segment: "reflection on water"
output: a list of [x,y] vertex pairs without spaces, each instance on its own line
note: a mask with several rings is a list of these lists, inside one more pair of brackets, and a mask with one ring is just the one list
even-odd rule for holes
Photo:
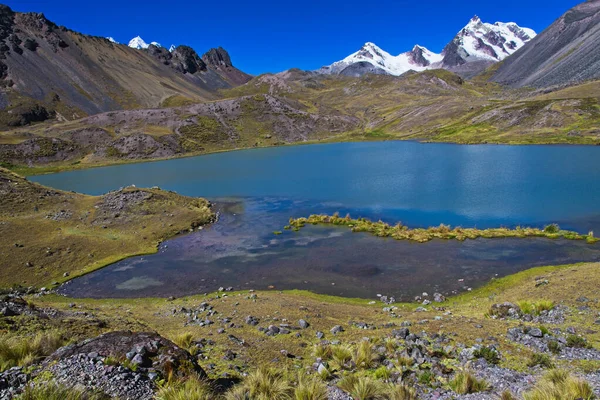
[[541,239],[501,239],[460,242],[431,242],[424,244],[386,240],[330,227],[312,227],[278,236],[272,234],[287,224],[288,218],[338,211],[394,223],[400,221],[411,227],[423,227],[445,224],[481,228],[522,225],[537,226],[557,222],[564,228],[586,233],[593,229],[600,235],[600,146],[470,146],[400,142],[348,143],[257,149],[142,164],[132,164],[32,177],[35,181],[60,189],[99,194],[132,184],[142,188],[156,186],[190,196],[200,196],[215,200],[221,197],[222,219],[214,227],[167,242],[157,255],[134,258],[76,280],[65,287],[64,292],[77,296],[166,296],[205,292],[219,287],[301,289],[345,296],[372,297],[378,293],[407,297],[420,292],[438,290],[447,292],[481,284],[496,275],[504,275],[533,266],[599,259],[599,245]]
[[[478,286],[496,276],[503,276],[534,266],[600,260],[600,246],[567,240],[527,239],[481,239],[473,241],[432,241],[424,244],[379,238],[363,233],[353,233],[344,227],[308,226],[298,232],[284,231],[282,235],[273,234],[287,224],[288,219],[316,212],[332,213],[341,209],[339,205],[275,198],[248,198],[235,201],[221,198],[215,207],[220,213],[219,222],[209,228],[163,243],[158,254],[128,259],[73,281],[62,288],[63,293],[77,297],[124,297],[185,295],[201,293],[231,286],[237,289],[306,289],[320,293],[352,297],[374,298],[378,293],[407,299],[424,291],[450,293]],[[351,214],[394,221],[404,211],[353,209]]]

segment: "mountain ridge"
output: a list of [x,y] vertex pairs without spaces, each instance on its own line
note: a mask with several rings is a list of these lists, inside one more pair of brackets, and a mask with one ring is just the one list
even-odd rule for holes
[[[36,113],[40,115],[51,114],[68,120],[102,112],[123,109],[157,107],[171,96],[181,96],[199,101],[218,99],[217,90],[231,87],[249,80],[251,76],[236,69],[227,54],[228,65],[219,69],[205,64],[193,49],[180,46],[181,50],[167,56],[178,60],[175,66],[166,64],[155,49],[164,49],[150,43],[146,49],[135,49],[119,44],[110,39],[86,35],[58,26],[40,13],[19,13],[4,5],[0,6],[0,126],[14,126],[30,120],[31,109],[46,109],[47,113]],[[13,110],[19,110],[19,115],[15,117]],[[26,108],[25,113],[21,113],[20,108]],[[200,68],[194,68],[195,62]]]
[[464,28],[446,45],[441,53],[435,53],[420,45],[415,45],[412,50],[402,53],[397,56],[392,55],[371,42],[366,42],[360,50],[339,61],[321,68],[317,72],[325,74],[339,74],[353,76],[359,76],[365,73],[386,74],[398,76],[412,70],[418,72],[430,69],[445,69],[469,76],[473,75],[472,68],[465,68],[465,64],[477,65],[476,72],[481,72],[488,66],[494,63],[505,59],[532,39],[537,34],[532,29],[523,28],[512,22],[483,23],[478,16],[474,16]]

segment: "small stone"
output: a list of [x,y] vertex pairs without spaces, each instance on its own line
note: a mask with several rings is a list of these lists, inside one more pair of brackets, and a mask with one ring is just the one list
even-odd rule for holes
[[318,331],[316,332],[316,336],[318,339],[322,339],[324,337],[324,333],[320,331]]
[[278,334],[280,332],[280,328],[274,325],[269,325],[268,330],[268,331],[273,333],[274,334]]
[[301,319],[300,318],[299,323],[300,328],[305,329],[306,329],[311,325],[308,322],[303,319]]
[[528,331],[528,335],[532,337],[541,338],[543,337],[543,332],[538,328],[533,328]]
[[343,327],[339,325],[335,325],[330,331],[331,333],[335,335],[336,334],[344,331]]

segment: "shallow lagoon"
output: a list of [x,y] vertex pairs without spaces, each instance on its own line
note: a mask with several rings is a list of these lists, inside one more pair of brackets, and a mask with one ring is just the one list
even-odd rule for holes
[[403,142],[329,144],[247,150],[151,163],[123,165],[34,177],[30,179],[56,188],[98,194],[132,184],[142,187],[158,186],[187,195],[207,197],[215,202],[221,216],[217,224],[207,229],[166,242],[158,254],[125,260],[65,285],[63,291],[69,295],[101,297],[164,296],[201,293],[229,286],[239,289],[306,289],[321,293],[368,298],[380,293],[407,299],[423,291],[453,292],[480,285],[495,276],[502,276],[534,266],[600,260],[600,246],[571,241],[538,239],[497,239],[460,242],[435,241],[423,244],[375,238],[367,234],[353,234],[345,228],[314,226],[299,231],[273,235],[286,225],[288,218],[335,211],[414,226],[446,224],[481,227],[527,225],[539,226],[557,221],[564,228],[585,232],[595,229],[600,234],[600,148],[576,146],[468,146]]

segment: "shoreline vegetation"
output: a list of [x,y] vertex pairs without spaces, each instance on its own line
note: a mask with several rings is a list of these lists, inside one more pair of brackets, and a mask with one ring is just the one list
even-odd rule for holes
[[572,231],[561,230],[557,224],[546,225],[543,229],[528,227],[518,227],[511,229],[505,227],[484,229],[453,227],[442,224],[436,227],[422,228],[410,228],[399,223],[392,225],[382,221],[375,222],[365,218],[352,219],[349,214],[342,218],[336,213],[330,216],[325,214],[299,218],[290,218],[289,223],[284,229],[298,231],[308,224],[315,225],[325,225],[346,226],[353,232],[366,232],[378,237],[387,237],[397,240],[408,240],[423,243],[436,239],[464,241],[468,239],[489,238],[516,238],[539,237],[551,239],[584,240],[590,244],[597,243],[600,239],[595,237],[592,231],[585,235]]

